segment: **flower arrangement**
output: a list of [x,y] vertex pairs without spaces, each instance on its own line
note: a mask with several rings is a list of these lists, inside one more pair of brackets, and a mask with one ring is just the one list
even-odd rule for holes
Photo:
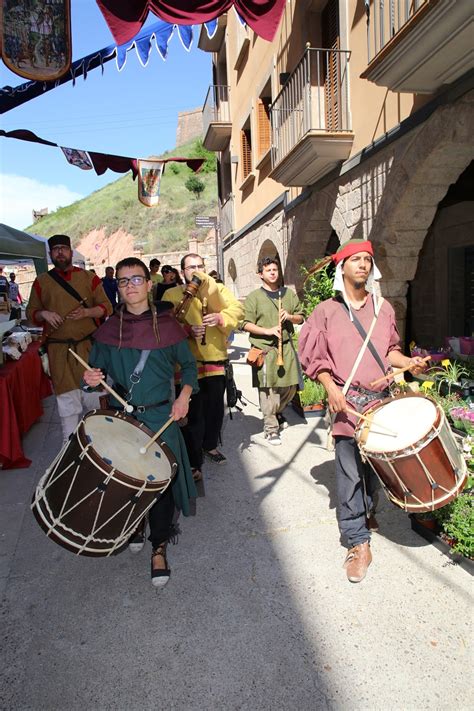
[[465,432],[469,435],[474,435],[474,410],[467,406],[459,406],[451,409],[449,412],[450,417],[454,425],[457,429]]

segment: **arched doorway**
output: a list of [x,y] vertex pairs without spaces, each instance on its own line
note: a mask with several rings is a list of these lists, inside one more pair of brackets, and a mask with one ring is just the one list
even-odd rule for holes
[[263,243],[260,248],[259,253],[257,259],[257,264],[262,259],[268,257],[276,259],[279,265],[280,277],[280,286],[284,286],[284,274],[279,253],[275,245],[272,240],[267,239]]

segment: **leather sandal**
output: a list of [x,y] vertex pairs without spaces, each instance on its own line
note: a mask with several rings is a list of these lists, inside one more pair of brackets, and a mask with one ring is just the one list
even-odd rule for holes
[[225,456],[218,450],[216,450],[216,453],[204,450],[204,455],[216,464],[222,464],[227,462],[227,460]]
[[202,472],[200,469],[196,468],[192,468],[192,473],[193,481],[196,483],[201,482],[203,477]]
[[[166,554],[166,544],[160,544],[158,547],[152,550],[151,563],[151,573],[152,585],[156,588],[164,587],[169,581],[171,572],[168,565]],[[154,568],[153,562],[155,556],[161,556],[164,560],[165,568]]]

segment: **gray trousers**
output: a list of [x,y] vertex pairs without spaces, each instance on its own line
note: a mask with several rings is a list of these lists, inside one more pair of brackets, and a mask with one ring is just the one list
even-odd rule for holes
[[337,496],[337,503],[336,514],[342,541],[344,545],[351,547],[370,540],[371,536],[367,526],[367,517],[373,510],[374,503],[373,499],[377,484],[377,478],[369,465],[362,462],[357,444],[353,438],[349,437],[337,436],[335,440],[335,465]]
[[279,423],[276,415],[282,412],[293,397],[296,391],[296,385],[277,388],[259,388],[259,396],[260,408],[262,412],[264,421],[264,432],[267,434],[279,432]]

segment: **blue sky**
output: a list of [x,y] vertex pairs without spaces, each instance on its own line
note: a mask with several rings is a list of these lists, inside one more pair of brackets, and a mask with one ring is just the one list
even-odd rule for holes
[[[154,46],[147,67],[142,67],[134,51],[129,52],[125,67],[119,73],[114,60],[104,65],[103,75],[100,68],[92,71],[85,81],[79,77],[74,88],[71,81],[1,116],[3,130],[27,129],[46,139],[65,146],[134,157],[146,157],[175,147],[177,112],[202,106],[211,78],[211,55],[197,49],[199,27],[195,27],[193,45],[189,53],[184,49],[176,31],[170,41],[167,60],[163,61]],[[47,207],[51,210],[66,205],[119,178],[119,174],[108,171],[102,176],[97,176],[94,171],[84,171],[68,164],[60,149],[0,137],[0,221],[21,229],[31,223],[31,210]],[[94,0],[71,0],[73,60],[113,43],[113,38]],[[0,86],[15,86],[26,81],[11,72],[0,61]],[[147,25],[157,21],[156,16],[150,15]],[[165,191],[165,176],[162,187]]]

